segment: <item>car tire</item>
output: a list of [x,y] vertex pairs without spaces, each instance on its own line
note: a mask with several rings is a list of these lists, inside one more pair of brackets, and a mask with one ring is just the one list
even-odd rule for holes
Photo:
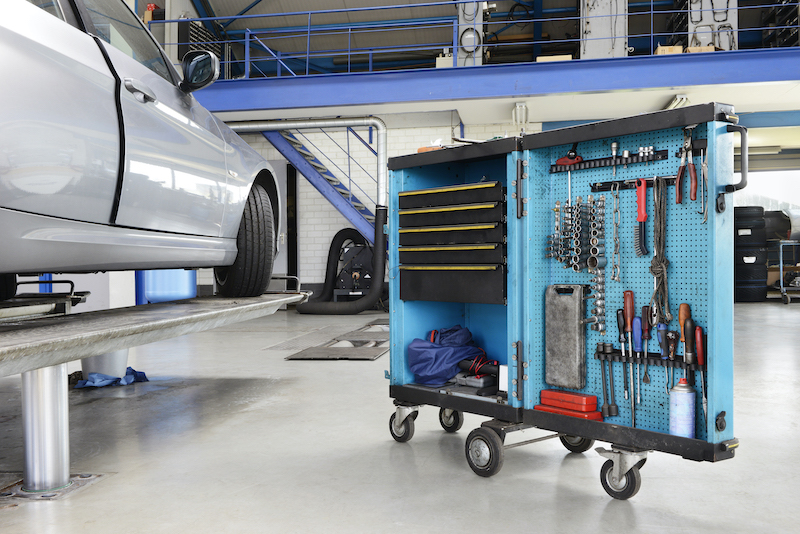
[[16,295],[17,288],[16,275],[14,274],[0,274],[0,301],[4,301],[13,297]]
[[218,292],[223,296],[231,298],[259,296],[265,292],[271,278],[275,253],[275,234],[272,204],[266,191],[260,184],[253,184],[247,200],[237,236],[237,255],[233,265],[226,267],[216,267],[214,271]]

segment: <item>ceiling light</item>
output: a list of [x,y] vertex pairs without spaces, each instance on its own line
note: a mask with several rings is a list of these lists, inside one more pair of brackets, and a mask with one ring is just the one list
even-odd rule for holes
[[667,110],[683,107],[689,104],[689,98],[685,95],[675,95],[671,101],[667,105],[664,109]]

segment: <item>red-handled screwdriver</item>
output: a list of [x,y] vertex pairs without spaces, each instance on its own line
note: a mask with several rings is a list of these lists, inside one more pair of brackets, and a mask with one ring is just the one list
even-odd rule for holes
[[704,383],[705,379],[704,375],[705,357],[704,336],[702,326],[696,326],[695,331],[696,353],[697,363],[700,369],[701,375],[702,408],[704,413],[704,419],[707,419],[707,400]]

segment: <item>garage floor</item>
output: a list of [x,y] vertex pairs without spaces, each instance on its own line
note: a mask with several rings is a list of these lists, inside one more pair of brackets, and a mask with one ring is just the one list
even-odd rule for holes
[[[391,440],[387,423],[393,409],[383,371],[389,367],[388,354],[374,361],[285,361],[291,350],[269,350],[272,346],[332,325],[360,327],[385,314],[344,317],[301,316],[292,311],[229,327],[132,349],[128,364],[148,374],[152,381],[130,386],[70,392],[72,473],[105,473],[98,482],[57,501],[0,504],[0,533],[30,533],[291,532],[614,532],[678,533],[795,532],[800,521],[800,475],[795,448],[800,441],[800,306],[768,303],[736,305],[736,435],[742,442],[735,459],[716,464],[694,463],[664,454],[652,454],[643,470],[640,494],[626,502],[609,499],[599,484],[599,470],[604,460],[593,451],[580,455],[567,453],[556,439],[507,451],[501,473],[488,479],[475,476],[464,461],[464,438],[483,419],[470,414],[458,435],[441,431],[435,408],[424,408],[416,422],[416,437],[403,445]],[[0,379],[0,477],[19,478],[23,463],[19,375]],[[533,438],[543,433],[533,430],[510,435],[509,442]]]

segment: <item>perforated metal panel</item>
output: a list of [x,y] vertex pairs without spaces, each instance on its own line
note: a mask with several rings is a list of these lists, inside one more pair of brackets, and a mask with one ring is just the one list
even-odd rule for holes
[[[587,329],[586,347],[587,383],[580,392],[598,396],[598,408],[603,401],[601,366],[594,354],[597,343],[611,343],[619,350],[616,310],[623,308],[623,290],[634,291],[636,316],[641,316],[641,307],[650,304],[655,281],[649,269],[653,258],[654,212],[653,188],[647,187],[646,241],[650,254],[637,258],[634,247],[634,230],[637,226],[636,189],[622,189],[619,194],[621,221],[619,226],[621,282],[611,281],[611,228],[614,200],[611,192],[592,192],[592,183],[676,175],[680,162],[677,153],[684,141],[682,127],[648,133],[616,137],[579,143],[576,152],[586,160],[612,157],[611,142],[619,142],[619,157],[625,150],[636,156],[640,147],[654,147],[655,152],[668,150],[668,157],[660,161],[616,166],[616,172],[609,166],[571,172],[572,204],[581,196],[584,203],[589,195],[605,196],[606,222],[605,246],[608,265],[605,270],[606,333]],[[594,275],[585,270],[577,273],[553,259],[544,259],[547,236],[553,233],[555,202],[567,202],[567,172],[549,173],[550,166],[567,154],[572,144],[526,151],[534,186],[529,200],[527,230],[530,239],[526,258],[530,282],[539,292],[532,299],[527,318],[532,371],[525,408],[530,408],[539,403],[539,391],[545,387],[543,364],[542,300],[547,284],[589,284]],[[714,258],[712,243],[716,214],[711,206],[707,224],[702,224],[700,190],[696,201],[689,200],[688,174],[683,183],[683,204],[675,204],[675,186],[667,187],[667,223],[666,256],[670,263],[668,269],[669,305],[674,318],[668,329],[678,331],[678,307],[681,302],[689,303],[695,323],[708,331]],[[636,405],[636,427],[665,433],[669,431],[669,397],[666,393],[664,367],[649,366],[649,385],[642,382],[644,367],[640,367],[638,381],[634,364],[634,380],[641,389],[642,402]],[[626,426],[631,425],[630,402],[623,395],[624,373],[630,373],[628,364],[613,363],[616,402],[620,414],[605,421]],[[707,439],[706,426],[703,422],[699,379],[697,372],[697,438]],[[704,124],[695,129],[694,140],[708,138],[708,127]],[[655,327],[649,345],[649,353],[660,353]],[[681,343],[675,357],[681,359],[684,351]],[[682,370],[676,370],[675,382],[684,375]],[[697,157],[695,163],[700,174],[702,161]],[[587,301],[587,315],[593,301]]]

